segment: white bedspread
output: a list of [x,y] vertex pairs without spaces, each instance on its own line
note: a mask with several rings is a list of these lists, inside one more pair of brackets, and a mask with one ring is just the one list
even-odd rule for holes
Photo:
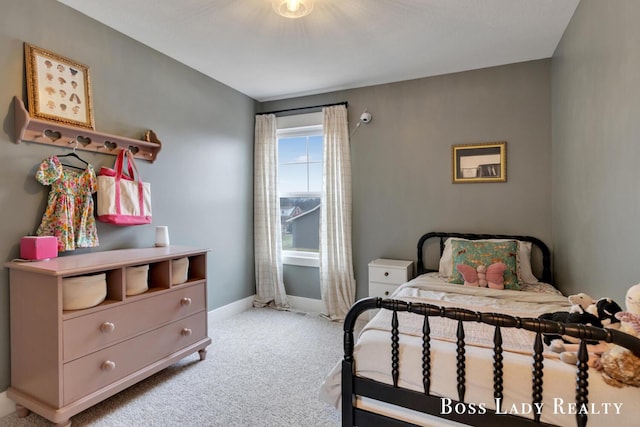
[[[543,313],[569,309],[567,298],[557,294],[476,288],[449,284],[432,275],[419,277],[403,285],[393,294],[393,298],[445,306],[455,306],[483,312],[499,312],[522,317],[535,317]],[[533,418],[532,414],[527,414],[531,400],[532,338],[534,334],[527,331],[503,328],[504,366],[504,392],[503,411]],[[493,398],[493,374],[492,349],[493,327],[473,322],[465,322],[466,348],[466,390],[465,401],[484,405],[491,410],[496,408]],[[636,426],[640,413],[637,403],[640,399],[640,388],[628,387],[620,389],[605,384],[597,371],[590,369],[589,374],[589,426],[609,426],[614,422],[617,427]],[[542,421],[563,426],[575,426],[575,367],[562,362],[550,352],[545,352],[543,387]],[[381,310],[361,332],[354,350],[357,375],[391,384],[390,311]],[[432,395],[457,399],[455,329],[458,323],[449,319],[430,318],[432,337]],[[422,317],[409,313],[399,313],[401,351],[399,386],[423,392],[421,358],[422,343],[421,334]],[[325,380],[320,393],[322,399],[336,407],[340,407],[340,363],[338,363]],[[431,421],[417,418],[405,411],[402,418],[423,425],[432,425]],[[375,406],[375,402],[359,398],[358,405]],[[450,409],[446,405],[441,408],[445,411]]]

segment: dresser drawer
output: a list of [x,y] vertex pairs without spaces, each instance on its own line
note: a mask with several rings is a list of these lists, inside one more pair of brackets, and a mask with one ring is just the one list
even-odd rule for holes
[[398,285],[392,285],[370,282],[369,285],[369,296],[374,297],[389,298],[393,292],[394,292],[398,289]]
[[170,291],[164,291],[155,295],[146,295],[138,300],[82,316],[63,321],[63,355],[65,363],[101,349],[121,340],[180,318],[205,310],[205,283]]
[[204,311],[187,318],[178,320],[172,323],[144,334],[65,364],[63,368],[64,384],[63,404],[68,405],[80,398],[89,394],[179,350],[206,338],[206,312]]

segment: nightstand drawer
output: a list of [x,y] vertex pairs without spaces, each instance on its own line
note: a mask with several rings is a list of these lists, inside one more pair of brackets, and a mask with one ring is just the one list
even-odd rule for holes
[[406,270],[394,269],[387,268],[383,267],[370,267],[369,274],[369,280],[372,282],[386,283],[393,284],[401,284],[407,281],[407,275]]
[[393,292],[394,292],[398,289],[398,285],[389,285],[380,283],[370,282],[369,285],[369,296],[374,297],[389,298]]

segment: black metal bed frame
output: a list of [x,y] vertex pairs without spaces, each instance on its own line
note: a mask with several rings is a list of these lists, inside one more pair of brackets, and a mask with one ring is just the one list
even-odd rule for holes
[[[543,353],[542,334],[568,335],[580,339],[576,377],[576,404],[588,404],[588,352],[586,346],[588,340],[604,341],[624,346],[640,358],[640,339],[617,330],[599,328],[578,324],[566,324],[535,318],[521,318],[503,314],[478,312],[459,308],[447,308],[434,305],[379,298],[365,298],[355,303],[347,314],[344,324],[344,358],[342,362],[342,426],[380,427],[411,426],[415,425],[356,407],[356,396],[366,397],[453,421],[480,427],[507,426],[511,427],[538,426],[551,426],[540,421],[540,414],[535,414],[533,419],[488,410],[483,414],[459,414],[454,411],[449,414],[441,414],[441,398],[430,394],[431,379],[430,352],[431,343],[429,317],[444,317],[458,321],[456,363],[458,400],[452,400],[452,405],[465,402],[465,340],[463,322],[481,322],[495,327],[493,355],[494,377],[493,381],[494,399],[503,398],[503,354],[501,328],[522,328],[536,333],[532,351],[532,405],[543,401]],[[354,355],[354,331],[358,317],[367,310],[381,308],[392,311],[391,338],[391,363],[390,370],[393,384],[388,384],[357,376]],[[399,345],[398,312],[410,312],[423,316],[422,377],[424,393],[398,387],[399,369]],[[489,235],[448,233],[427,233],[421,237],[418,247],[418,272],[426,271],[422,259],[422,247],[428,238],[441,238],[441,251],[447,237],[460,237],[470,239],[504,238],[531,241],[541,249],[543,254],[543,278],[550,278],[550,254],[545,244],[539,240],[528,236]],[[576,422],[577,427],[586,427],[587,414],[577,414]]]

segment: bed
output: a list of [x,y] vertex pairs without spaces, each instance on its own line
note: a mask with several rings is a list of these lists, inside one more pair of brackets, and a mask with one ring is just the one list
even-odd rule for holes
[[[344,322],[344,358],[328,375],[320,391],[321,399],[342,409],[342,426],[430,426],[453,425],[492,426],[586,426],[636,426],[639,415],[640,387],[617,388],[606,384],[599,373],[587,365],[586,340],[600,340],[623,345],[640,357],[640,340],[621,331],[538,319],[539,314],[557,311],[570,311],[569,301],[552,284],[549,249],[541,240],[527,236],[468,234],[432,232],[421,236],[417,245],[417,277],[401,286],[388,299],[366,298],[354,303]],[[483,288],[449,283],[453,271],[445,271],[459,261],[460,245],[481,245],[485,242],[497,243],[509,242],[507,253],[516,261],[508,289]],[[581,340],[577,366],[564,363],[544,344],[544,334],[568,335]],[[375,313],[363,327],[364,312]],[[433,256],[437,262],[424,260]]]

